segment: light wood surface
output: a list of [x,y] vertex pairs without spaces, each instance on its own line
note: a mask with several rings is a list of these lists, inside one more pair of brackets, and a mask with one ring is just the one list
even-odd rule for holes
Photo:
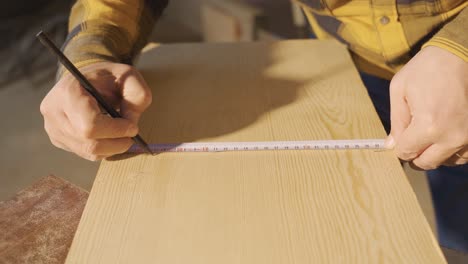
[[[253,263],[446,263],[397,159],[391,151],[354,150],[350,151],[284,151],[220,153],[167,153],[156,155],[122,156],[102,162],[66,263]],[[246,141],[381,138],[385,133],[345,48],[335,42],[306,40],[263,43],[161,45],[144,53],[138,65],[154,93],[153,104],[141,121],[142,135],[152,143],[192,141]]]

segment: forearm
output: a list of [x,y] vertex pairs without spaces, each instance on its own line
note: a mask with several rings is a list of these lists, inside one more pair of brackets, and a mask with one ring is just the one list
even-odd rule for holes
[[[62,48],[64,52],[76,66],[80,67],[101,61],[107,61],[125,63],[130,64],[135,56],[145,44],[156,20],[161,14],[169,0],[78,0],[73,7],[71,13],[69,23],[69,34]],[[62,76],[63,68],[59,68],[58,76]]]

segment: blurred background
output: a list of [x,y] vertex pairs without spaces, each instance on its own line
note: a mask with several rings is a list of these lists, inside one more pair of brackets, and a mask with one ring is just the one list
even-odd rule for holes
[[[56,60],[35,38],[35,34],[42,29],[49,34],[56,44],[61,45],[66,37],[68,15],[74,0],[16,0],[2,6],[0,10],[0,31],[1,35],[0,50],[0,111],[2,115],[0,138],[0,200],[7,199],[20,190],[30,185],[42,177],[51,174],[61,177],[87,190],[91,188],[99,163],[86,161],[52,146],[43,128],[43,119],[39,112],[39,104],[55,82]],[[299,8],[287,0],[189,0],[170,0],[168,7],[154,28],[150,41],[164,43],[212,41],[244,41],[307,38],[310,33],[304,17]]]

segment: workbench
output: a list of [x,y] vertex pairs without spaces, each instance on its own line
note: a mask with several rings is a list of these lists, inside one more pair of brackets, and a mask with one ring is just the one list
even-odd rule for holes
[[64,263],[86,202],[88,197],[88,192],[58,177],[50,175],[42,178],[37,182],[23,189],[10,199],[0,202],[0,263],[5,264],[59,264]]

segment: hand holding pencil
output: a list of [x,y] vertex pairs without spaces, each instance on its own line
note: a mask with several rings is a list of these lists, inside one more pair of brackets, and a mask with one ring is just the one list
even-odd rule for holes
[[139,130],[138,123],[140,116],[151,103],[151,92],[142,77],[132,66],[109,62],[98,62],[79,69],[82,74],[98,93],[105,104],[114,109],[119,109],[118,115],[122,117],[112,118],[113,114],[108,115],[109,111],[103,112],[106,108],[85,88],[75,76],[67,72],[62,77],[55,85],[41,103],[40,109],[43,116],[45,129],[52,143],[57,147],[75,153],[81,157],[94,161],[127,151],[134,141],[143,146],[147,144],[137,135]]

